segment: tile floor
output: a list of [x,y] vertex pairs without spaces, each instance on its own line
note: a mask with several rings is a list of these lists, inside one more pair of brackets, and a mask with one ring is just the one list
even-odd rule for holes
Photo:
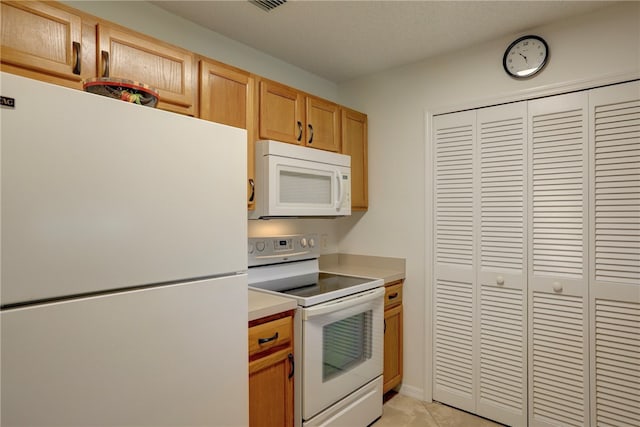
[[379,420],[371,425],[371,427],[501,427],[502,425],[491,421],[445,405],[437,402],[429,403],[424,402],[396,393],[392,393],[385,396],[385,402],[383,406],[383,415]]

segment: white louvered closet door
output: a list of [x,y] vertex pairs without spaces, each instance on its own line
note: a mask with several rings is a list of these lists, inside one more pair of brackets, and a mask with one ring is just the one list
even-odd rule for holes
[[593,424],[599,426],[640,426],[640,81],[591,90],[589,94],[590,137],[591,187],[592,196],[590,204],[590,268],[591,352],[591,413]]
[[434,199],[434,283],[433,318],[433,399],[468,411],[475,412],[474,372],[473,368],[474,352],[474,308],[475,252],[474,207],[475,111],[433,117]]
[[529,248],[528,289],[529,299],[529,426],[570,426],[581,427],[590,425],[589,415],[588,336],[588,281],[587,262],[588,192],[587,121],[588,99],[586,91],[530,101],[528,107],[529,150],[528,154],[529,220],[528,244]]
[[526,283],[526,190],[527,102],[521,102],[477,110],[477,135],[479,182],[479,203],[480,213],[476,217],[476,227],[479,231],[478,250],[479,254],[477,276],[479,309],[476,313],[476,324],[479,328],[478,347],[475,369],[477,373],[477,394],[476,405],[478,414],[511,426],[527,426]]

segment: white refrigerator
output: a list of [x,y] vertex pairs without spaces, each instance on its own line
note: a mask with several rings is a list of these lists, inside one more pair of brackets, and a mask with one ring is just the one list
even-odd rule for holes
[[1,426],[246,426],[248,422],[247,295],[246,131],[2,73],[0,77],[1,114],[1,268],[0,273],[1,371]]

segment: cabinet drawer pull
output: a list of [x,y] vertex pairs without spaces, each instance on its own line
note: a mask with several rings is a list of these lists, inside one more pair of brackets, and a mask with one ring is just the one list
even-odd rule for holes
[[101,53],[103,69],[102,73],[102,77],[109,77],[109,71],[110,73],[109,66],[109,52],[103,50]]
[[251,189],[251,194],[249,198],[249,202],[253,202],[254,201],[255,193],[255,184],[254,179],[250,178],[249,181],[249,182]]
[[297,121],[297,125],[298,127],[299,133],[296,140],[301,141],[302,137],[303,130],[302,125],[303,124],[299,121]]
[[288,355],[288,359],[290,363],[291,368],[289,373],[288,378],[290,379],[294,376],[295,366],[294,361],[294,357],[292,353],[289,353]]
[[389,295],[388,298],[389,300],[396,299],[394,298],[398,297],[398,292],[394,292],[394,293]]
[[310,132],[310,136],[308,142],[310,144],[312,144],[313,140],[314,134],[313,128],[311,124],[308,124],[308,127]]
[[73,47],[73,50],[75,58],[75,62],[74,66],[73,71],[74,74],[79,75],[81,74],[81,46],[79,42],[74,42],[72,43]]
[[260,345],[273,341],[277,339],[279,335],[277,331],[272,337],[266,338],[259,338],[258,340],[258,344]]

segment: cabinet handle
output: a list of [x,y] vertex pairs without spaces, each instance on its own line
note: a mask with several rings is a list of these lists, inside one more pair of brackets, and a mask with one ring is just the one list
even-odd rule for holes
[[81,74],[81,44],[78,42],[73,41],[72,46],[73,44],[73,50],[75,58],[75,62],[74,66],[73,71],[74,74],[79,75]]
[[297,121],[297,125],[298,127],[299,133],[296,140],[301,141],[303,129],[302,124],[300,121]]
[[394,298],[398,297],[398,292],[396,292],[394,293],[389,295],[388,298],[389,300],[396,299]]
[[288,359],[290,363],[291,368],[288,377],[289,379],[293,378],[295,370],[294,357],[292,353],[289,353],[288,355]]
[[101,55],[102,59],[103,67],[102,77],[109,77],[109,52],[103,50],[102,52],[101,50]]
[[277,339],[279,335],[277,331],[272,337],[266,338],[259,338],[258,340],[258,344],[260,345],[273,341]]
[[308,127],[310,131],[310,136],[308,142],[310,144],[312,144],[314,135],[313,128],[311,124],[308,124]]
[[384,319],[384,326],[383,333],[386,333],[386,329],[387,325],[386,323],[386,319]]
[[254,179],[250,178],[249,180],[249,184],[251,188],[251,194],[249,198],[249,202],[253,202],[254,201],[255,193],[255,184]]

